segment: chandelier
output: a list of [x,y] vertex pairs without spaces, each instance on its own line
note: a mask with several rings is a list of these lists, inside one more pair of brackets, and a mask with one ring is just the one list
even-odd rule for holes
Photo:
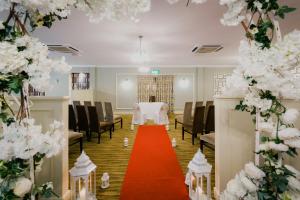
[[136,53],[132,56],[132,61],[138,64],[144,65],[142,64],[145,64],[148,60],[149,62],[149,56],[148,56],[143,48],[142,43],[143,36],[141,34],[139,37],[138,35],[139,43],[139,48]]

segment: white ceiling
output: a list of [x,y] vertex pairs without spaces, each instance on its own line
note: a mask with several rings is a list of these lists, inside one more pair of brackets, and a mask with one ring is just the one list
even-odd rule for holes
[[[188,7],[185,6],[185,1],[172,5],[168,4],[166,0],[152,0],[152,7],[151,11],[140,16],[140,22],[136,23],[129,20],[125,20],[113,22],[104,20],[98,24],[93,24],[89,23],[88,18],[82,13],[74,11],[69,19],[56,23],[50,30],[45,28],[37,30],[34,34],[47,44],[70,44],[82,51],[82,56],[67,56],[67,60],[70,64],[88,66],[92,65],[99,66],[134,66],[137,64],[131,61],[131,56],[138,50],[138,35],[144,35],[143,43],[145,49],[149,55],[150,59],[149,65],[161,67],[166,66],[185,66],[214,65],[231,66],[236,64],[237,53],[240,39],[244,38],[244,33],[242,27],[225,27],[221,25],[219,20],[225,11],[227,7],[220,6],[217,0],[208,0],[206,4],[197,5],[193,4]],[[286,32],[290,31],[296,28],[300,29],[300,1],[290,0],[284,0],[287,4],[298,8],[298,11],[288,16],[281,28]],[[210,54],[194,55],[190,52],[194,44],[220,44],[224,46],[224,49],[217,53]]]

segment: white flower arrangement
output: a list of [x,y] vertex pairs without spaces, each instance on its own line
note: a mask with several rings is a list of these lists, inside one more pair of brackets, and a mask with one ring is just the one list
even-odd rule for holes
[[[255,191],[261,195],[267,195],[272,194],[272,190],[265,184],[269,177],[276,176],[287,179],[288,187],[279,195],[282,200],[285,194],[288,199],[293,199],[300,196],[300,190],[297,190],[299,183],[298,171],[289,166],[284,170],[282,164],[281,156],[285,153],[289,155],[293,155],[297,154],[296,149],[300,147],[300,131],[293,127],[293,123],[299,118],[299,111],[293,108],[286,109],[280,99],[284,98],[299,99],[300,95],[300,76],[294,72],[300,67],[300,31],[295,30],[285,35],[283,39],[273,43],[270,42],[270,47],[266,42],[264,44],[253,39],[254,35],[259,33],[259,29],[255,25],[253,29],[246,30],[249,41],[245,40],[241,41],[239,51],[239,67],[235,69],[231,77],[226,80],[226,84],[223,90],[226,96],[231,95],[244,98],[235,109],[249,112],[253,115],[256,115],[257,131],[267,133],[268,136],[263,137],[256,153],[262,156],[266,160],[260,169],[252,163],[246,164],[244,169],[247,175],[252,179],[258,180],[257,185],[262,188]],[[233,6],[235,8],[229,7],[229,12],[233,18],[224,16],[223,21],[223,25],[237,25],[246,18],[246,7],[235,5],[239,0],[224,0],[222,3]],[[253,12],[263,12],[263,5],[256,0],[252,8],[258,10]],[[230,199],[231,194],[228,185],[226,189],[222,194],[221,199]],[[248,196],[241,196],[235,195],[234,199],[248,199]],[[264,173],[262,170],[272,170],[270,174]],[[272,186],[281,187],[275,183]],[[230,21],[225,19],[234,19]],[[277,155],[276,159],[273,155]]]
[[[265,175],[262,171],[255,166],[254,163],[249,163],[245,165],[245,169],[235,176],[235,178],[229,181],[226,188],[220,197],[220,200],[241,200],[239,199],[248,200],[258,200],[257,194],[259,182]],[[298,199],[299,195],[300,187],[300,172],[294,168],[286,164],[285,167],[296,175],[296,177],[292,177],[292,176],[288,178],[289,184],[288,186],[289,188],[287,195],[291,197],[291,199]],[[281,173],[280,169],[277,173]]]
[[266,176],[264,172],[262,170],[255,166],[253,162],[251,162],[245,165],[245,169],[244,169],[246,174],[251,178],[257,180],[259,180],[265,177]]
[[291,124],[295,123],[296,119],[297,120],[299,116],[299,111],[296,109],[287,109],[285,113],[283,114],[282,119],[286,124]]
[[228,11],[224,14],[222,20],[221,18],[221,22],[223,25],[230,26],[236,26],[242,22],[246,17],[243,14],[247,7],[247,4],[245,0],[220,0],[220,4],[222,5],[226,5],[228,7]]
[[284,140],[286,140],[300,137],[300,131],[296,128],[285,128],[283,129],[278,131],[278,133],[274,132],[272,133],[272,137],[274,138],[279,137],[279,139]]
[[21,178],[18,178],[15,184],[14,190],[14,194],[17,196],[22,198],[23,197],[29,192],[30,192],[32,186],[32,182],[27,178],[23,177],[19,177]]
[[[12,3],[16,3],[19,8],[16,9],[25,9],[31,13],[37,20],[41,17],[51,14],[54,14],[62,18],[69,16],[73,7],[85,12],[90,18],[90,22],[98,22],[103,19],[107,19],[112,20],[121,19],[122,17],[126,17],[136,19],[138,14],[146,12],[150,10],[151,4],[151,0],[88,0],[0,0],[0,11],[9,9]],[[34,13],[39,10],[39,14],[37,17]]]
[[[268,103],[259,102],[257,93],[261,90],[267,90],[271,91],[273,95],[288,98],[298,99],[300,96],[300,77],[295,74],[293,70],[300,65],[300,31],[296,30],[284,36],[283,41],[275,44],[269,49],[261,49],[258,43],[252,42],[242,41],[239,50],[239,55],[240,65],[234,72],[231,78],[227,79],[226,86],[224,90],[224,95],[239,94],[244,94],[246,90],[245,81],[232,81],[232,79],[245,79],[245,77],[250,77],[258,82],[255,86],[250,88],[254,91],[247,94],[247,102],[249,102],[249,106],[257,106],[263,109],[268,109]],[[262,105],[257,105],[258,102]],[[294,115],[296,113],[292,111]]]
[[[233,200],[246,199],[253,200],[257,199],[257,195],[256,193],[258,189],[258,182],[256,178],[261,178],[263,174],[261,170],[256,168],[254,164],[250,163],[245,166],[245,169],[240,172],[240,173],[236,175],[234,179],[230,180],[227,184],[226,190],[224,191],[220,197],[220,200]],[[250,176],[248,175],[251,174]],[[251,177],[256,177],[254,178]]]
[[[40,42],[37,38],[30,37],[26,35],[25,36],[17,38],[13,43],[4,41],[5,42],[0,42],[0,71],[5,74],[10,73],[14,74],[18,74],[22,72],[26,72],[29,76],[29,83],[35,88],[39,90],[43,90],[49,87],[50,73],[54,71],[62,73],[70,72],[71,67],[66,63],[64,57],[60,60],[53,60],[48,58],[48,47],[44,44]],[[19,48],[23,48],[22,52]]]
[[0,160],[7,161],[17,158],[26,160],[32,157],[37,154],[45,154],[49,158],[58,154],[62,149],[65,143],[63,132],[63,124],[56,121],[50,125],[50,129],[47,133],[42,133],[42,127],[34,124],[34,119],[24,119],[20,123],[16,122],[8,126],[4,124],[3,131],[1,136],[0,145],[0,149],[3,149],[0,154]]
[[289,177],[288,179],[289,183],[289,187],[293,190],[298,191],[300,191],[300,181],[294,177]]
[[88,5],[85,0],[79,0],[73,5],[76,7],[80,10],[86,12],[91,22],[98,22],[104,19],[115,20],[120,19],[124,17],[137,21],[137,15],[141,13],[147,12],[150,10],[151,6],[151,0],[129,0],[131,1],[125,0],[88,0]]

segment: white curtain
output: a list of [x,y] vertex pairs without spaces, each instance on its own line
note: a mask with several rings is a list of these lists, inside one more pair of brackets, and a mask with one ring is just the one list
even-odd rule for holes
[[173,112],[174,108],[174,76],[172,75],[160,75],[156,76],[150,75],[140,75],[137,77],[138,83],[138,102],[149,102],[151,96],[155,97],[156,102],[164,102],[168,105],[170,113],[171,112]]

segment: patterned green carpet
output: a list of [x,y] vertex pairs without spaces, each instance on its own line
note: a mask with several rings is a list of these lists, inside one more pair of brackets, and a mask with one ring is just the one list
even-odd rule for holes
[[[101,144],[97,144],[96,134],[94,134],[95,138],[93,138],[91,142],[84,141],[84,150],[91,159],[97,166],[97,200],[110,200],[119,199],[120,192],[122,185],[123,179],[125,175],[132,148],[133,146],[137,127],[134,132],[130,130],[131,116],[127,115],[123,116],[124,122],[123,130],[122,128],[121,130],[119,124],[116,125],[116,131],[114,132],[111,141],[109,138],[109,133],[106,133],[101,136]],[[176,153],[184,174],[186,173],[188,163],[193,157],[193,156],[197,151],[199,147],[199,140],[196,140],[194,147],[191,143],[191,134],[185,134],[185,140],[181,140],[181,125],[175,131],[174,126],[174,121],[172,117],[170,119],[170,131],[168,132],[170,139],[175,138],[177,142]],[[79,155],[79,144],[71,145],[69,152],[69,164],[70,168],[73,167],[74,163]],[[209,163],[213,165],[212,176],[212,189],[214,186],[214,152],[206,147],[204,153]],[[108,172],[110,176],[110,187],[104,190],[100,188],[101,182],[101,177],[104,172]],[[129,138],[129,145],[127,148],[123,147],[123,141],[125,137]]]

